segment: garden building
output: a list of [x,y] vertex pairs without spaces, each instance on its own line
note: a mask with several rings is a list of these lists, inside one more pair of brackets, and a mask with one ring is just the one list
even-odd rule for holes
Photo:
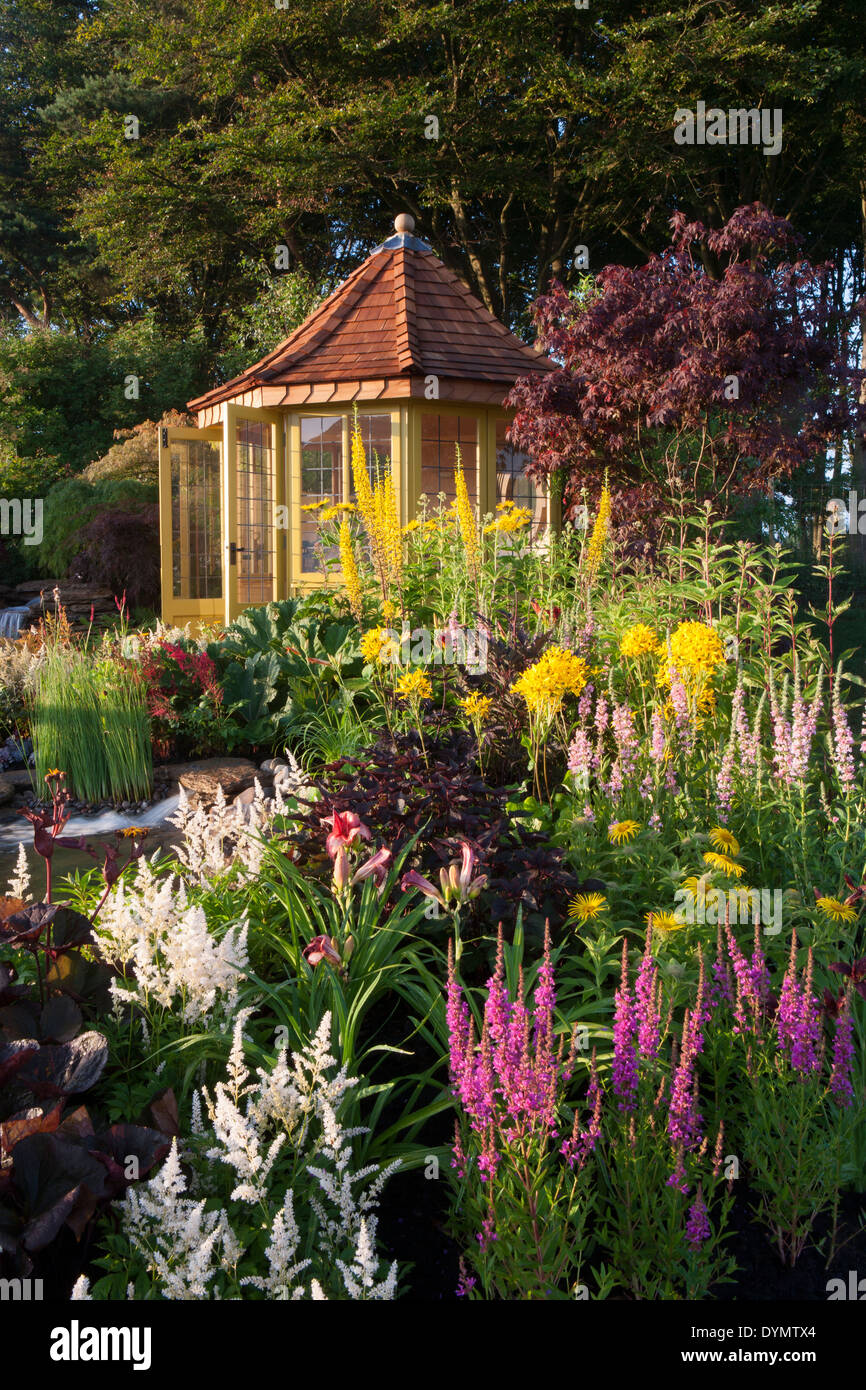
[[535,537],[557,522],[547,492],[524,476],[525,457],[505,440],[511,416],[502,403],[518,377],[550,370],[554,365],[508,331],[414,233],[413,218],[398,215],[391,235],[282,344],[239,376],[188,404],[198,427],[160,430],[160,494],[163,618],[171,623],[229,621],[245,608],[322,584],[322,557],[313,503],[353,501],[349,439],[356,408],[371,475],[376,465],[392,468],[401,526],[415,516],[421,494],[454,496],[454,466],[458,443],[471,499],[482,516],[506,498],[533,510]]

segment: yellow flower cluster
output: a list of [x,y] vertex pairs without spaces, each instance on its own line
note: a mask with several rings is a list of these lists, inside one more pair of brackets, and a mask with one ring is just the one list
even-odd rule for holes
[[363,658],[369,664],[381,664],[390,659],[392,641],[386,628],[376,627],[365,632],[362,637],[360,645]]
[[396,605],[388,599],[382,606],[383,617],[387,620],[393,620],[397,615],[398,610]]
[[473,693],[468,696],[458,700],[459,705],[472,723],[480,725],[486,720],[492,707],[492,698]]
[[414,670],[403,673],[398,679],[395,688],[398,695],[410,701],[419,700],[432,697],[432,684],[428,677],[420,670]]
[[623,657],[639,659],[645,655],[657,655],[664,649],[653,629],[642,623],[638,623],[627,629],[620,640],[620,652]]
[[594,578],[599,566],[609,529],[611,513],[611,497],[606,482],[601,493],[598,512],[587,548],[584,562],[586,575],[590,581]]
[[325,507],[327,504],[327,499],[324,498],[314,503],[305,504],[300,507],[300,510],[306,512],[310,512],[318,510]]
[[339,503],[327,507],[322,511],[318,521],[323,522],[327,522],[343,516],[355,512],[357,509],[355,505],[350,503]]
[[530,714],[551,718],[559,711],[566,694],[579,694],[586,684],[588,672],[586,662],[567,649],[555,645],[546,650],[539,660],[518,678],[511,688],[513,692],[523,696]]
[[710,675],[725,659],[724,646],[718,634],[712,627],[693,621],[687,621],[679,624],[670,639],[670,653],[675,668],[683,675]]
[[478,529],[469,496],[458,444],[455,471],[456,500],[454,505],[469,569],[473,576],[477,579],[480,556]]
[[513,534],[530,524],[533,518],[533,514],[529,509],[518,507],[512,504],[504,513],[484,528],[484,534]]
[[339,554],[343,580],[348,596],[351,610],[356,620],[360,622],[362,615],[362,587],[354,552],[348,519],[343,518],[339,528]]

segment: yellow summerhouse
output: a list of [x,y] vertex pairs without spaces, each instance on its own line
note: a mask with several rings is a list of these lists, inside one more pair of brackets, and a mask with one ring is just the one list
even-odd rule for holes
[[197,428],[161,428],[159,457],[163,620],[176,624],[229,621],[245,609],[322,584],[322,556],[312,504],[354,501],[350,465],[350,435],[355,407],[372,476],[374,457],[393,472],[401,527],[415,515],[420,495],[454,497],[454,465],[459,444],[470,497],[482,516],[506,498],[533,509],[535,535],[558,523],[546,491],[524,476],[525,457],[505,440],[511,416],[501,404],[518,377],[551,370],[554,364],[514,337],[413,232],[414,220],[405,214],[397,217],[394,232],[281,345],[238,377],[188,404]]

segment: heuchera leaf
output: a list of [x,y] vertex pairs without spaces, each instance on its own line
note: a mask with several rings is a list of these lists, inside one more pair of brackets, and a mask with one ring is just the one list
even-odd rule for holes
[[56,1130],[60,1122],[63,1102],[59,1102],[48,1110],[36,1109],[15,1115],[0,1125],[0,1153],[10,1155],[21,1140],[37,1133],[50,1133]]
[[103,1195],[105,1188],[105,1175],[101,1167],[84,1148],[52,1134],[37,1134],[21,1140],[16,1147],[14,1163],[14,1186],[22,1201],[28,1222],[22,1240],[26,1250],[35,1251],[49,1244],[72,1211],[84,1186],[97,1198]]
[[68,994],[50,999],[41,1012],[40,1023],[42,1038],[51,1039],[61,1043],[68,1042],[78,1034],[82,1024],[82,1014],[80,1008]]

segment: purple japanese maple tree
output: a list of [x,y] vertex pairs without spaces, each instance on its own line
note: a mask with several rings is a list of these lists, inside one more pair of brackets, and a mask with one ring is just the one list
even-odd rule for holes
[[546,377],[518,380],[506,403],[517,411],[510,433],[512,441],[533,458],[528,471],[540,479],[562,469],[565,516],[580,503],[582,491],[596,498],[606,469],[618,516],[636,521],[666,511],[672,500],[712,499],[721,510],[731,495],[766,490],[773,480],[786,477],[858,422],[860,371],[850,363],[844,324],[831,308],[827,285],[830,268],[794,258],[799,239],[788,222],[758,204],[738,208],[724,226],[715,231],[675,213],[670,248],[640,267],[606,266],[583,295],[572,299],[558,281],[533,306],[540,345],[560,366]]

